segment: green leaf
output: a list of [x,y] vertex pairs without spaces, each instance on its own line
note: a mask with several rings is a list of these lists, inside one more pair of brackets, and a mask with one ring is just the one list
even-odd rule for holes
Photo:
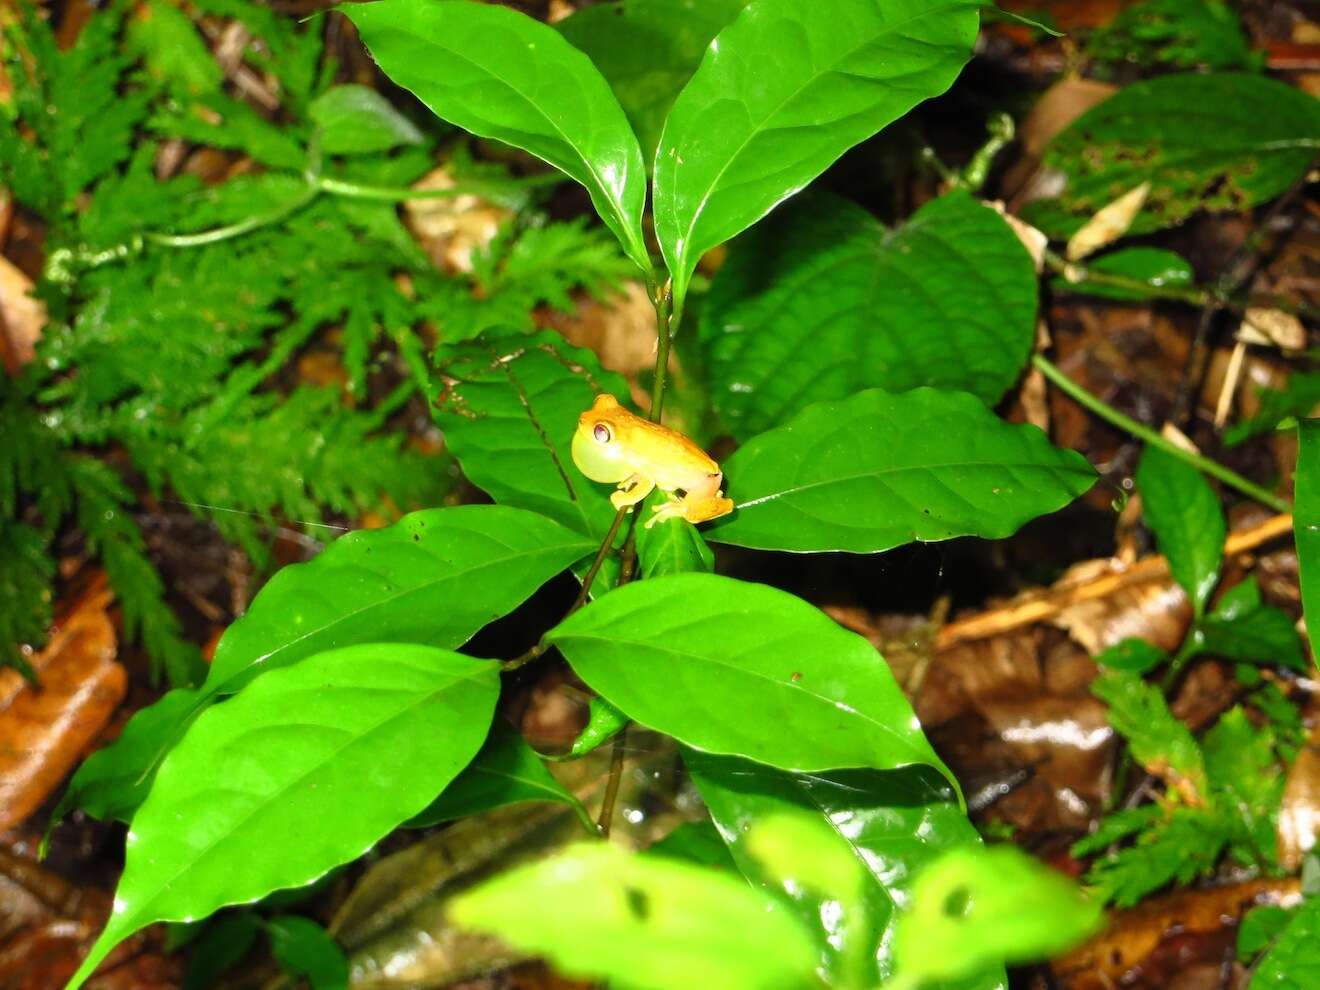
[[715,824],[709,818],[693,822],[684,822],[659,841],[646,848],[647,854],[652,857],[663,856],[678,859],[698,865],[730,870],[737,868]]
[[80,808],[97,819],[128,822],[149,792],[152,781],[150,770],[177,739],[199,707],[201,692],[195,689],[175,689],[134,714],[114,743],[92,754],[81,764],[52,815],[52,822],[59,822],[72,808]]
[[900,919],[895,937],[895,958],[898,971],[915,984],[934,979],[958,979],[987,965],[1044,959],[1067,950],[1102,927],[1100,904],[1083,896],[1073,883],[1011,846],[980,848],[969,846],[946,852],[919,875],[913,889],[911,909]]
[[484,740],[499,692],[499,665],[427,646],[376,643],[331,650],[260,678],[231,701],[204,711],[163,763],[152,791],[133,819],[125,866],[109,922],[67,988],[76,990],[118,942],[153,921],[201,918],[224,905],[249,902],[278,889],[305,885],[335,866],[357,857],[398,824],[420,811],[473,757]]
[[744,438],[779,424],[812,401],[843,398],[871,386],[897,392],[924,385],[969,391],[993,406],[1020,374],[1035,338],[1037,280],[1032,260],[1001,216],[960,190],[925,204],[903,227],[888,233],[865,209],[828,193],[809,193],[777,210],[768,220],[735,241],[701,311],[701,342],[713,399],[725,426],[737,437]]
[[[1127,233],[1136,235],[1178,224],[1200,210],[1243,210],[1273,198],[1305,171],[1320,146],[1320,101],[1282,82],[1252,74],[1174,74],[1132,84],[1081,116],[1051,143],[1044,166],[1063,172],[1068,182],[1058,204],[1077,222],[1144,182],[1152,183],[1146,202]],[[1049,233],[1067,233],[1059,224]]]
[[610,592],[569,617],[547,635],[586,683],[635,721],[668,734],[700,751],[736,755],[791,770],[929,765],[952,777],[929,745],[910,706],[881,656],[866,642],[795,596],[764,586],[708,574],[686,574],[646,580]]
[[1196,468],[1153,446],[1147,446],[1143,452],[1136,476],[1145,520],[1155,535],[1159,548],[1167,558],[1172,576],[1187,593],[1197,616],[1201,615],[1219,579],[1226,531],[1226,525],[1217,495]]
[[[1077,283],[1064,278],[1055,278],[1051,284],[1054,291],[1071,292],[1123,301],[1139,301],[1159,297],[1161,290],[1194,288],[1194,274],[1188,262],[1179,255],[1166,249],[1149,247],[1132,247],[1118,250],[1084,262],[1085,276]],[[1117,284],[1106,279],[1122,280],[1132,284]]]
[[1202,620],[1197,629],[1199,652],[1213,654],[1227,659],[1260,664],[1277,664],[1302,673],[1308,671],[1308,664],[1292,618],[1282,610],[1268,606],[1261,606],[1230,617],[1211,615]]
[[[625,401],[629,390],[621,377],[603,370],[592,352],[569,346],[557,333],[545,332],[537,334],[484,334],[478,339],[443,348],[438,356],[439,377],[445,386],[433,410],[435,421],[443,431],[448,449],[457,457],[466,477],[500,503],[539,512],[590,538],[598,546],[614,520],[615,510],[609,501],[610,487],[589,481],[572,462],[571,443],[580,414],[590,408],[596,394],[607,392]],[[613,584],[608,574],[602,586]]]
[[375,641],[412,642],[450,648],[459,646],[480,628],[516,607],[541,585],[592,550],[591,542],[536,514],[504,506],[461,506],[418,511],[383,529],[354,531],[340,538],[311,562],[282,569],[266,584],[245,616],[229,628],[219,643],[204,690],[208,696],[235,691],[261,672],[298,662],[305,656],[336,646]]
[[574,809],[592,834],[596,831],[590,817],[579,800],[554,778],[541,758],[514,728],[502,719],[497,719],[485,744],[469,766],[424,809],[405,823],[406,827],[423,828],[507,805],[531,801],[552,801],[566,804]]
[[626,715],[604,698],[597,696],[590,699],[588,722],[573,743],[568,755],[571,758],[581,757],[593,751],[614,737],[627,726],[629,720]]
[[803,984],[810,978],[814,954],[810,939],[788,912],[771,899],[722,871],[694,866],[672,859],[629,854],[607,843],[574,846],[559,855],[506,873],[454,899],[449,913],[460,925],[494,934],[516,948],[548,957],[563,972],[604,979],[641,990],[686,990],[693,987],[717,987],[723,990],[758,990]]
[[294,915],[274,917],[265,923],[271,941],[272,953],[286,974],[306,978],[311,990],[347,990],[349,979],[348,963],[343,951],[322,926],[307,918]]
[[339,85],[331,88],[311,102],[308,108],[308,116],[318,125],[321,151],[328,154],[358,155],[382,152],[401,145],[415,145],[423,143],[423,133],[409,120],[401,114],[376,90],[360,85]]
[[1146,640],[1133,637],[1125,639],[1105,650],[1094,658],[1096,663],[1102,667],[1139,675],[1147,673],[1169,659],[1168,653]]
[[1312,657],[1320,655],[1316,649],[1316,636],[1320,634],[1320,420],[1305,420],[1299,424],[1299,446],[1295,479],[1294,531],[1299,564],[1303,616],[1307,623],[1308,635],[1311,639]]
[[[1134,843],[1106,854],[1092,865],[1086,876],[1087,883],[1094,886],[1104,899],[1114,901],[1119,907],[1130,907],[1152,892],[1174,883],[1184,885],[1215,872],[1234,829],[1225,814],[1217,809],[1152,805],[1113,816],[1106,821],[1122,817],[1141,830]],[[1084,840],[1096,851],[1095,843],[1106,831],[1103,826],[1092,839]],[[1078,843],[1073,850],[1081,850],[1084,843]]]
[[262,589],[243,618],[229,627],[218,645],[208,679],[201,692],[174,692],[136,715],[120,739],[91,758],[74,779],[60,809],[85,805],[94,815],[128,819],[151,787],[151,772],[195,716],[218,696],[235,691],[264,672],[298,663],[311,654],[338,646],[386,639],[452,648],[459,646],[485,624],[512,610],[546,581],[594,549],[590,541],[530,512],[497,506],[463,506],[414,512],[388,528],[353,532],[336,541],[311,562],[281,569]]
[[[709,573],[714,571],[714,554],[695,526],[680,517],[674,517],[649,528],[639,527],[636,531],[638,560],[642,574],[646,577],[659,577],[664,575],[693,572]],[[657,490],[644,501],[640,510],[642,519],[650,519],[652,507],[667,499],[667,494]]]
[[1209,783],[1216,803],[1234,823],[1233,850],[1246,865],[1274,866],[1275,861],[1275,836],[1278,812],[1284,786],[1283,776],[1275,753],[1273,734],[1268,728],[1258,729],[1250,722],[1242,707],[1238,706],[1227,712],[1203,738],[1202,747]]
[[1307,990],[1320,984],[1320,898],[1310,897],[1296,910],[1270,950],[1261,961],[1252,975],[1248,990]]
[[1184,68],[1249,69],[1258,67],[1262,60],[1251,48],[1235,11],[1217,0],[1143,0],[1121,9],[1109,24],[1102,26],[1092,34],[1087,44],[1087,54],[1093,59],[1130,70],[1132,65]]
[[712,39],[741,12],[749,0],[623,0],[584,7],[554,25],[572,44],[589,56],[611,86],[636,133],[648,170],[652,165],[664,123],[676,97],[694,73]]
[[[746,842],[755,822],[784,811],[808,813],[833,829],[866,872],[861,897],[868,919],[864,942],[870,957],[867,986],[893,975],[893,931],[903,907],[907,904],[914,873],[946,849],[979,841],[975,829],[958,807],[953,790],[932,771],[921,767],[887,772],[847,770],[818,774],[790,774],[735,758],[713,756],[689,750],[683,756],[701,795],[740,870],[753,884],[786,896],[807,928],[820,931],[819,970],[838,982],[846,964],[839,950],[839,917],[832,897],[822,897],[775,882],[751,855]],[[1002,970],[990,966],[973,981],[959,986],[961,990],[989,990],[1006,986]]]
[[1207,779],[1201,751],[1187,727],[1171,713],[1159,689],[1131,673],[1112,672],[1101,675],[1092,684],[1092,692],[1109,706],[1108,720],[1127,740],[1133,756],[1147,771],[1169,782],[1184,799],[1196,805],[1207,797]]
[[250,911],[241,910],[235,912],[222,914],[209,923],[194,923],[199,926],[205,924],[204,929],[189,948],[184,990],[208,990],[217,985],[220,977],[245,957],[255,941],[260,925],[258,917]]
[[948,89],[969,57],[979,27],[975,4],[961,0],[893,0],[882,5],[871,0],[757,0],[716,37],[692,79],[677,98],[665,124],[655,159],[654,212],[656,233],[671,274],[676,307],[681,308],[691,274],[702,254],[741,232],[816,177],[848,149],[882,129],[922,101]]
[[163,0],[150,0],[138,8],[138,14],[130,20],[127,38],[129,50],[141,53],[149,73],[168,84],[179,87],[184,93],[215,93],[219,91],[224,77],[220,67],[199,35],[192,19],[180,8]]
[[1251,909],[1243,917],[1237,933],[1237,951],[1238,961],[1245,964],[1249,963],[1276,940],[1292,918],[1293,912],[1285,908],[1274,905],[1265,904]]
[[637,139],[608,84],[588,58],[553,29],[505,7],[456,0],[381,0],[368,4],[348,4],[338,8],[354,22],[373,57],[392,80],[412,92],[438,116],[478,136],[500,140],[537,156],[585,185],[598,212],[623,245],[626,253],[646,272],[651,268],[640,225],[646,197],[646,173]]
[[1261,388],[1255,393],[1260,406],[1256,414],[1247,420],[1231,425],[1224,433],[1225,445],[1231,447],[1257,436],[1267,433],[1310,415],[1320,406],[1320,373],[1308,373],[1292,371],[1283,389]]
[[782,426],[750,440],[723,464],[728,493],[738,509],[706,530],[707,540],[766,550],[876,552],[916,541],[937,541],[965,535],[1004,538],[1034,517],[1057,510],[1091,487],[1096,473],[1077,452],[1056,449],[1037,427],[1004,424],[971,395],[920,388],[897,396],[876,388],[840,401],[814,404]]

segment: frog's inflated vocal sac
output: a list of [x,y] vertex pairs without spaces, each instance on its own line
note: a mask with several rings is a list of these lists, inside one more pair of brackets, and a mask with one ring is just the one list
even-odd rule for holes
[[722,474],[718,464],[682,433],[644,419],[623,408],[612,395],[604,394],[597,396],[591,409],[581,414],[572,443],[572,458],[581,472],[593,481],[619,484],[610,498],[617,509],[638,504],[656,487],[671,494],[667,502],[656,507],[646,527],[677,515],[695,524],[733,512],[734,503],[721,492]]

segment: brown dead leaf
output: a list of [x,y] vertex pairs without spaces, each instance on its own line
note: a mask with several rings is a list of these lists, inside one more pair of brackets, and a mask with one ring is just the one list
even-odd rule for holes
[[[472,271],[474,254],[490,243],[500,228],[513,214],[509,211],[469,193],[448,198],[408,200],[404,206],[404,212],[409,226],[433,262],[443,270],[453,273],[464,273]],[[418,190],[441,190],[454,188],[457,184],[445,166],[435,168],[411,187]]]
[[1279,811],[1276,838],[1280,866],[1290,872],[1299,869],[1305,855],[1315,847],[1320,830],[1320,723],[1312,730],[1289,772]]
[[1079,261],[1123,236],[1129,228],[1144,204],[1150,189],[1150,182],[1144,182],[1120,196],[1097,211],[1068,241],[1066,255],[1069,261]]
[[1238,919],[1250,907],[1265,904],[1292,906],[1301,900],[1298,880],[1261,881],[1214,888],[1184,891],[1149,899],[1133,909],[1112,913],[1107,929],[1054,962],[1051,969],[1068,990],[1112,990],[1117,987],[1169,987],[1172,976],[1196,960],[1220,961],[1222,949],[1217,940],[1204,943],[1203,952],[1192,953],[1189,937],[1226,936],[1230,947]]
[[0,354],[7,372],[12,376],[35,357],[35,348],[47,320],[46,305],[31,295],[33,283],[25,274],[4,257],[0,255]]
[[1300,319],[1295,315],[1276,308],[1262,307],[1251,307],[1246,310],[1237,334],[1238,341],[1249,344],[1276,346],[1285,350],[1300,350],[1306,347],[1306,331]]
[[58,625],[46,648],[33,658],[32,665],[41,680],[40,689],[24,684],[12,691],[14,671],[4,671],[7,700],[0,717],[0,832],[20,824],[56,789],[96,739],[125,695],[127,684],[125,670],[115,661],[117,646],[114,628],[106,610],[113,596],[103,582],[89,591]]
[[1045,150],[1054,137],[1081,115],[1116,92],[1118,86],[1069,75],[1051,86],[1038,100],[1017,131],[1023,147],[1023,156],[1011,166],[1004,178],[1003,188],[1011,192],[1010,203],[1014,212],[1025,202],[1045,194],[1051,178],[1036,174]]

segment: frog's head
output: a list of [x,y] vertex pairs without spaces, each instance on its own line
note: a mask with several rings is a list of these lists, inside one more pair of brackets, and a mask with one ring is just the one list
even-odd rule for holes
[[616,483],[623,480],[634,472],[628,462],[626,438],[622,436],[626,427],[627,413],[612,395],[602,394],[597,396],[591,408],[581,414],[572,443],[572,455],[574,462],[582,473],[592,481]]

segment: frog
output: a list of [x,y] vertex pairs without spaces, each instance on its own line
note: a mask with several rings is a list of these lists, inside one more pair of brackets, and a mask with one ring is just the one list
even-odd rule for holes
[[694,524],[732,513],[735,504],[722,491],[723,475],[718,463],[683,433],[643,418],[624,408],[612,394],[597,394],[590,409],[581,414],[572,441],[572,458],[581,473],[594,482],[617,483],[617,490],[611,494],[611,502],[618,510],[635,506],[657,488],[669,494],[669,500],[653,508],[653,516],[645,524],[646,529],[676,516]]

